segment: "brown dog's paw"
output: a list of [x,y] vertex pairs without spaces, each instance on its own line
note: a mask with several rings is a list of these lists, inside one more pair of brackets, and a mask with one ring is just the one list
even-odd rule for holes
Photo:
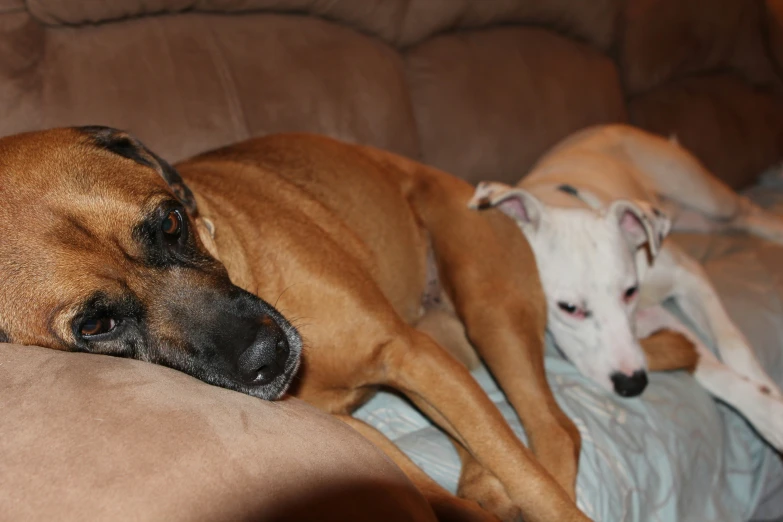
[[477,464],[469,466],[464,470],[458,486],[458,497],[476,501],[484,510],[492,513],[504,522],[522,521],[521,511],[510,499],[500,481],[486,469]]

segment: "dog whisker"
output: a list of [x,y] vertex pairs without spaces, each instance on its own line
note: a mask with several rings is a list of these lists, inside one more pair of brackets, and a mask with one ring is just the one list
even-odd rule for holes
[[286,287],[279,295],[275,301],[275,302],[273,306],[276,308],[278,303],[280,299],[287,291],[298,283],[292,283],[292,284]]

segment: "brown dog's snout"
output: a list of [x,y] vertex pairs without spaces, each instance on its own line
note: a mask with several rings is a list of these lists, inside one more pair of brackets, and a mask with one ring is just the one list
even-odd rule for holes
[[[179,349],[161,349],[159,362],[184,371],[207,382],[268,400],[279,398],[289,385],[298,367],[301,353],[301,338],[295,328],[272,306],[258,297],[232,284],[218,274],[211,280],[202,276],[197,281],[173,276],[173,282],[157,297],[161,302],[154,317],[165,328],[159,336],[166,339],[174,339]],[[177,354],[184,350],[188,355],[184,364]],[[182,295],[182,298],[172,299],[171,295]]]
[[269,383],[285,372],[290,354],[290,347],[285,333],[272,318],[264,318],[253,343],[238,356],[238,369],[241,376],[247,385],[263,385]]

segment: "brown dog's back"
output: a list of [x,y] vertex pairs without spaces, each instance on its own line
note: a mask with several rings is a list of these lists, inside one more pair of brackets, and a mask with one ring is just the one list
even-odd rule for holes
[[[208,194],[217,201],[205,203],[213,214],[220,214],[227,223],[237,218],[257,220],[257,225],[246,228],[259,230],[257,236],[243,238],[245,248],[265,257],[281,255],[279,243],[268,240],[270,234],[277,235],[301,234],[302,241],[293,250],[285,249],[287,256],[303,256],[302,261],[323,266],[338,263],[342,271],[350,261],[370,275],[399,314],[409,323],[418,316],[425,277],[426,235],[416,220],[403,192],[404,174],[385,165],[381,167],[359,148],[319,136],[295,134],[258,138],[199,156],[176,167],[197,194]],[[210,164],[217,161],[222,164],[221,172],[225,172],[225,161],[237,165],[232,172],[233,179],[210,177]],[[261,274],[253,279],[267,279]]]
[[[413,322],[419,317],[426,276],[426,236],[404,195],[405,174],[378,164],[359,148],[322,137],[306,135],[278,135],[246,141],[237,145],[211,152],[177,165],[178,170],[199,199],[201,213],[216,223],[215,241],[234,284],[265,297],[293,320],[312,350],[304,350],[304,369],[297,390],[299,395],[331,411],[349,411],[365,398],[366,391],[332,396],[327,390],[362,384],[362,375],[344,361],[343,350],[352,349],[356,360],[375,365],[382,346],[400,334],[402,324]],[[350,347],[344,346],[346,329],[354,332]],[[308,373],[307,367],[317,367],[320,371]]]

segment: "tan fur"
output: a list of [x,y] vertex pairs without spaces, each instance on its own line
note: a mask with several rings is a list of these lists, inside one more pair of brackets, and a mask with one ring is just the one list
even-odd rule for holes
[[[233,283],[271,302],[298,327],[305,341],[302,368],[291,392],[355,425],[347,416],[382,385],[398,389],[455,439],[484,472],[496,478],[508,500],[497,515],[521,512],[528,522],[587,520],[573,502],[579,443],[579,432],[558,407],[547,384],[543,365],[544,299],[531,250],[513,222],[497,210],[479,213],[466,209],[473,190],[466,182],[390,153],[309,135],[280,135],[248,141],[185,161],[176,167],[196,197],[200,218],[195,224],[201,248],[223,262]],[[134,246],[128,235],[139,218],[139,200],[154,204],[154,194],[168,190],[154,171],[105,151],[93,151],[78,132],[60,130],[3,140],[0,152],[5,171],[2,186],[0,272],[7,286],[0,307],[0,329],[10,332],[14,341],[65,349],[56,336],[67,337],[72,314],[69,306],[97,286],[115,284],[118,275],[149,305],[150,315],[164,312],[155,302],[175,273],[148,270],[102,245],[122,243],[132,259]],[[537,459],[519,440],[465,367],[428,336],[412,326],[421,319],[428,245],[434,247],[441,281],[469,338],[500,383],[524,423]],[[421,487],[442,519],[465,520],[495,519],[444,492],[375,431],[363,424],[361,430],[389,453]],[[57,256],[56,269],[48,274],[25,268],[23,277],[16,277],[18,262],[38,256]],[[69,214],[91,232],[82,237],[57,232],[57,223]],[[83,182],[93,197],[84,199],[85,187],[69,186]],[[497,505],[493,499],[479,499],[488,508]],[[90,175],[108,169],[113,177]],[[165,316],[156,327],[165,333]],[[72,169],[86,173],[84,177],[70,174]]]
[[695,370],[699,357],[695,346],[682,334],[669,330],[660,330],[640,341],[648,364],[648,370],[653,371],[663,371],[684,370],[691,373]]
[[476,351],[472,346],[466,336],[466,332],[462,323],[452,310],[441,308],[433,308],[425,312],[415,325],[417,329],[428,334],[462,363],[470,370],[474,370],[480,366],[480,360]]

